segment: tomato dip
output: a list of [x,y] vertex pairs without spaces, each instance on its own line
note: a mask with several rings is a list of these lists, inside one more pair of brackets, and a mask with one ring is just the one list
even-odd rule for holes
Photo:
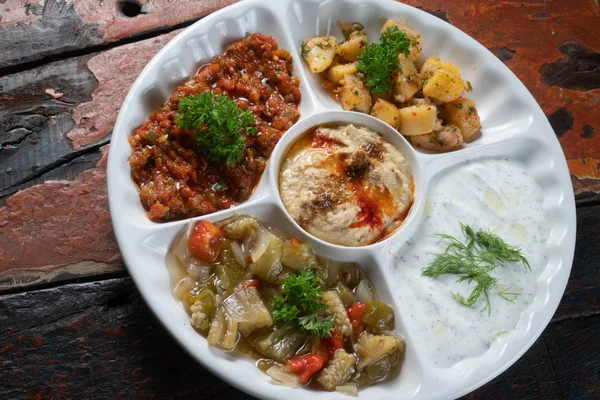
[[[291,75],[292,67],[292,56],[287,50],[278,48],[277,42],[273,37],[260,34],[253,34],[227,48],[225,54],[216,57],[209,63],[201,67],[195,76],[178,87],[167,102],[150,115],[148,119],[129,139],[132,150],[129,159],[132,179],[139,187],[139,196],[150,220],[157,222],[169,221],[211,213],[244,201],[250,196],[258,183],[272,150],[280,138],[299,118],[299,105],[301,97],[298,78]],[[228,96],[242,109],[250,111],[254,115],[258,134],[251,136],[245,134],[246,146],[242,159],[233,165],[221,164],[207,160],[206,156],[195,147],[195,131],[182,129],[175,123],[180,98],[198,94],[206,91]]]

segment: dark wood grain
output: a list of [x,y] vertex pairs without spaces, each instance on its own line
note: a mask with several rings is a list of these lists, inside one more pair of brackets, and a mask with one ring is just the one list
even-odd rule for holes
[[186,398],[209,399],[245,399],[249,397],[225,384],[194,362],[169,336],[150,313],[141,300],[130,279],[120,278],[94,283],[78,284],[0,297],[0,323],[2,335],[0,341],[0,399],[38,398],[42,399],[91,398],[103,399],[112,398]]
[[[66,285],[54,288],[0,296],[0,398],[13,399],[38,396],[42,398],[116,398],[124,396],[130,398],[165,397],[222,398],[243,399],[249,397],[229,387],[195,363],[165,332],[144,304],[129,278],[119,278],[90,283]],[[594,399],[600,397],[599,373],[600,369],[600,313],[598,309],[600,289],[600,247],[592,242],[598,238],[592,230],[600,226],[600,206],[586,207],[579,215],[578,245],[571,279],[555,317],[534,346],[514,365],[490,383],[465,397],[470,400],[499,399]]]

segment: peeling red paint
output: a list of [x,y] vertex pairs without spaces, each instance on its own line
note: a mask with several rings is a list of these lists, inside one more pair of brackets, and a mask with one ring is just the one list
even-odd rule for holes
[[[0,243],[4,243],[0,251],[0,281],[12,277],[11,286],[18,286],[22,277],[33,277],[39,281],[48,280],[64,271],[76,274],[80,271],[89,273],[88,269],[93,266],[97,272],[115,270],[121,268],[119,251],[113,234],[108,207],[105,170],[106,148],[98,167],[83,172],[71,181],[49,181],[42,184],[33,186],[17,193],[6,200],[6,206],[0,209]],[[76,196],[84,190],[89,193],[85,196]]]
[[175,2],[171,0],[143,0],[139,2],[142,8],[142,13],[132,18],[121,14],[115,1],[75,0],[75,9],[83,21],[98,24],[98,31],[105,41],[114,41],[147,30],[155,29],[159,27],[176,25],[182,22],[199,18],[221,8],[236,2],[238,0],[180,0]]
[[121,105],[127,94],[128,90],[144,67],[153,56],[181,30],[177,30],[164,35],[112,49],[93,57],[87,62],[87,66],[98,81],[98,86],[93,92],[91,101],[79,104],[71,114],[76,126],[66,136],[72,140],[73,147],[77,149],[84,145],[94,142],[108,135],[116,121]]
[[7,0],[4,4],[0,3],[0,25],[15,23],[26,23],[34,21],[41,17],[39,13],[34,13],[32,9],[36,8],[41,11],[47,2],[44,0]]

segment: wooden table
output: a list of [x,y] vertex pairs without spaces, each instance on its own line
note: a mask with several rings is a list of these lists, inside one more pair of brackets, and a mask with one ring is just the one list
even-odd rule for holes
[[[0,399],[41,398],[250,398],[219,380],[190,359],[166,333],[146,307],[125,270],[112,232],[107,202],[105,169],[111,130],[129,86],[152,56],[184,27],[233,0],[103,0],[0,0]],[[409,4],[418,6],[465,31],[495,53],[529,88],[550,120],[567,158],[578,206],[577,248],[571,277],[558,311],[538,341],[516,364],[490,383],[465,397],[472,399],[600,399],[600,245],[600,7],[597,0],[519,1],[409,0]]]

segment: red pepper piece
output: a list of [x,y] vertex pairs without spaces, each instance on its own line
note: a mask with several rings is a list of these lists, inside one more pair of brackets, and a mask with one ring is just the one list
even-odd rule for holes
[[250,287],[255,287],[259,288],[260,286],[260,281],[257,279],[251,279],[253,280],[249,280],[241,284],[240,286],[242,289],[246,289]]
[[308,382],[315,373],[321,370],[327,361],[327,357],[321,354],[311,354],[300,357],[293,358],[288,360],[287,364],[288,368],[291,372],[295,372],[300,374],[300,382],[304,383]]
[[337,349],[342,349],[343,347],[343,336],[339,328],[336,326],[330,337],[327,338],[328,345],[329,349],[328,353],[330,358],[333,358],[333,355]]
[[221,244],[222,232],[217,226],[206,220],[202,220],[195,225],[188,241],[188,246],[191,256],[205,262],[213,262],[217,257],[221,249]]
[[358,336],[364,329],[364,323],[362,322],[362,318],[366,310],[366,303],[362,303],[354,303],[350,306],[348,306],[347,310],[348,316],[350,320],[353,327],[354,334]]

